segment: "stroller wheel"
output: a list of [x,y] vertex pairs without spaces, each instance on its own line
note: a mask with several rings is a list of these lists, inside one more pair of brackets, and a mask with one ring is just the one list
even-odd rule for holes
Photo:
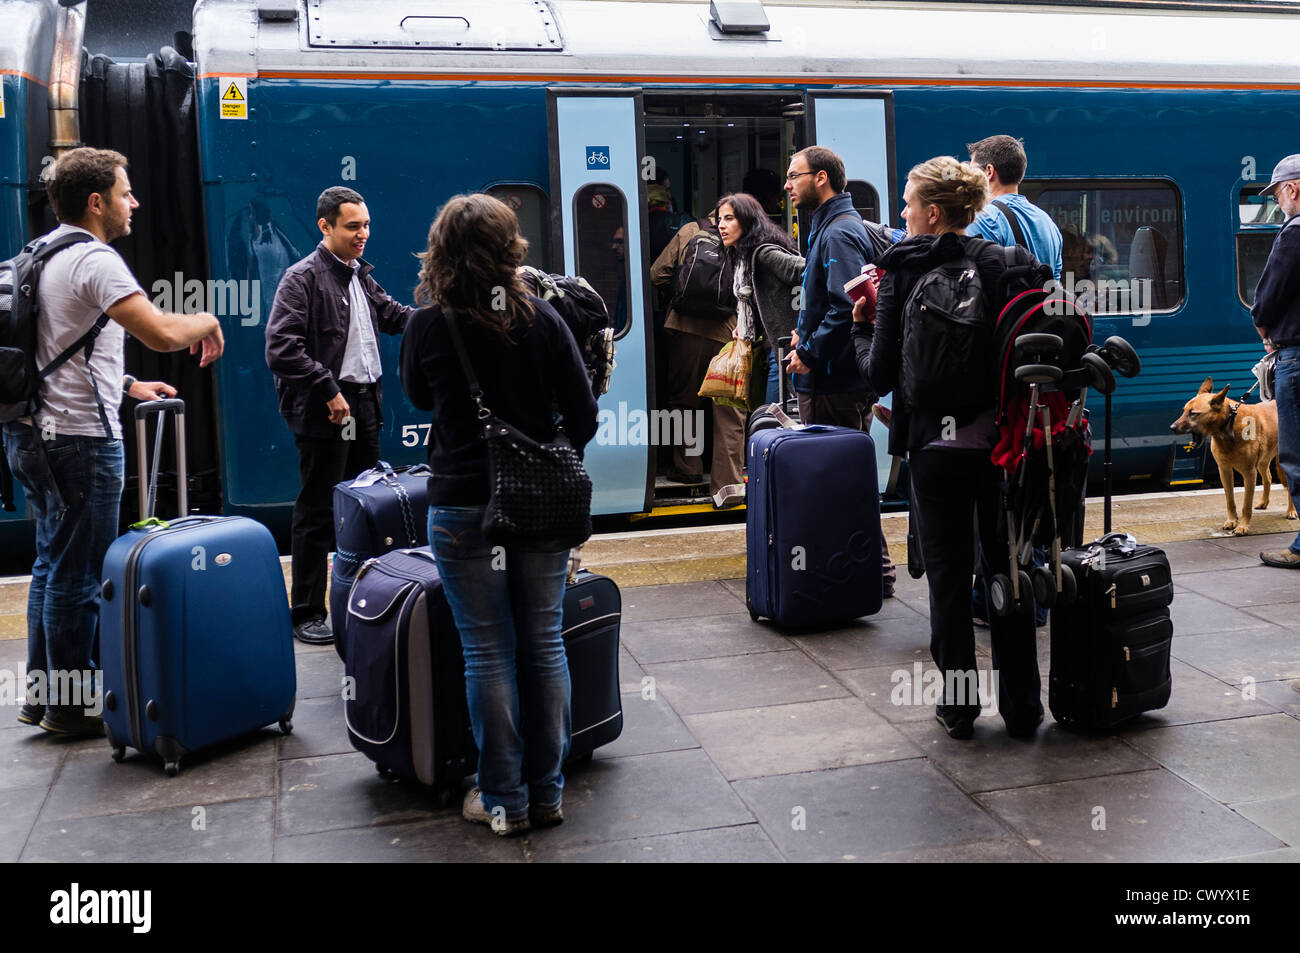
[[1014,601],[1011,580],[1006,574],[997,574],[992,577],[989,586],[989,604],[997,616],[1008,616],[1014,609]]
[[1051,609],[1056,603],[1058,594],[1056,588],[1054,571],[1047,567],[1039,566],[1034,568],[1032,575],[1033,582],[1032,589],[1035,602],[1039,607]]
[[1023,569],[1019,571],[1019,578],[1020,600],[1016,607],[1021,612],[1033,612],[1034,586],[1033,581],[1029,573]]
[[1089,371],[1092,387],[1103,395],[1113,393],[1116,383],[1114,373],[1102,355],[1097,352],[1084,353],[1082,360],[1082,366]]
[[1141,372],[1141,362],[1134,348],[1124,338],[1117,336],[1111,336],[1106,341],[1102,348],[1103,356],[1114,371],[1127,378],[1133,378]]
[[1071,568],[1068,564],[1063,563],[1061,567],[1061,589],[1057,599],[1057,605],[1067,606],[1073,604],[1077,596],[1077,580]]
[[1015,369],[1015,379],[1021,383],[1034,384],[1059,383],[1063,375],[1061,368],[1048,364],[1026,364]]
[[1018,360],[1051,361],[1059,357],[1064,344],[1060,336],[1047,333],[1030,333],[1021,335],[1015,341],[1015,355]]

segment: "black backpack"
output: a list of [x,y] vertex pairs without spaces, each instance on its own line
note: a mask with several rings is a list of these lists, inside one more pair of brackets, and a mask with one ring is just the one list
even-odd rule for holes
[[584,278],[547,273],[533,266],[524,266],[519,271],[529,291],[552,306],[568,326],[577,343],[594,394],[597,398],[607,392],[615,364],[614,357],[613,328],[603,299]]
[[723,322],[729,320],[736,312],[737,304],[733,289],[733,267],[720,236],[709,228],[702,227],[701,231],[689,239],[674,277],[673,294],[670,304],[674,311],[687,317]]
[[108,315],[101,315],[94,325],[43,368],[38,367],[36,361],[39,313],[37,288],[44,266],[52,256],[69,247],[93,240],[90,234],[74,232],[50,241],[37,240],[30,243],[15,257],[0,263],[0,422],[7,422],[29,416],[40,408],[43,381],[79,351],[84,353],[85,360],[89,362],[96,338],[108,321]]

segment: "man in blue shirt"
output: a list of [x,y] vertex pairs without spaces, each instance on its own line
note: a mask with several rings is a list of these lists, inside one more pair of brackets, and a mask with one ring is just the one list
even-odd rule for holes
[[1039,261],[1052,267],[1054,277],[1059,280],[1062,272],[1062,234],[1051,216],[1019,193],[1019,187],[1027,170],[1027,158],[1021,142],[1007,135],[995,135],[967,145],[972,163],[984,171],[989,181],[991,202],[967,229],[967,235],[978,236],[1005,246],[1020,245],[1027,248]]

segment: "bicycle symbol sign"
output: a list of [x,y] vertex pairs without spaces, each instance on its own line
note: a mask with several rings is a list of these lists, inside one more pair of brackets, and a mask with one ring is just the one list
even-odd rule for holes
[[610,150],[608,146],[586,146],[586,166],[588,170],[607,170],[611,169]]

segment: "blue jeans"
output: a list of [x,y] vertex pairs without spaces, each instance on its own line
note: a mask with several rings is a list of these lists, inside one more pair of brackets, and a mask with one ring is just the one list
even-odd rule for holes
[[[87,705],[93,685],[91,653],[98,622],[98,596],[105,553],[117,535],[124,474],[122,441],[80,436],[57,436],[47,441],[29,426],[4,424],[4,448],[12,471],[24,489],[28,506],[35,521],[36,561],[33,567],[27,609],[29,686],[32,672],[46,672],[51,694],[45,699],[48,705]],[[48,678],[50,672],[83,673],[74,680],[81,697],[62,699],[54,695],[62,679]]]
[[525,816],[529,808],[546,809],[561,803],[563,787],[562,765],[570,746],[570,679],[561,631],[568,551],[546,552],[488,545],[480,529],[484,507],[437,507],[430,508],[428,529],[430,542],[462,644],[466,666],[467,699],[474,737],[479,749],[478,784],[488,812],[502,806],[509,821]]
[[779,377],[781,369],[776,359],[776,350],[773,346],[769,351],[766,397],[766,403],[775,403],[779,401]]
[[[1285,473],[1293,500],[1300,494],[1300,346],[1284,347],[1279,353],[1276,362],[1274,394],[1277,406],[1279,427],[1279,468]],[[1289,548],[1294,552],[1300,553],[1300,533]]]

